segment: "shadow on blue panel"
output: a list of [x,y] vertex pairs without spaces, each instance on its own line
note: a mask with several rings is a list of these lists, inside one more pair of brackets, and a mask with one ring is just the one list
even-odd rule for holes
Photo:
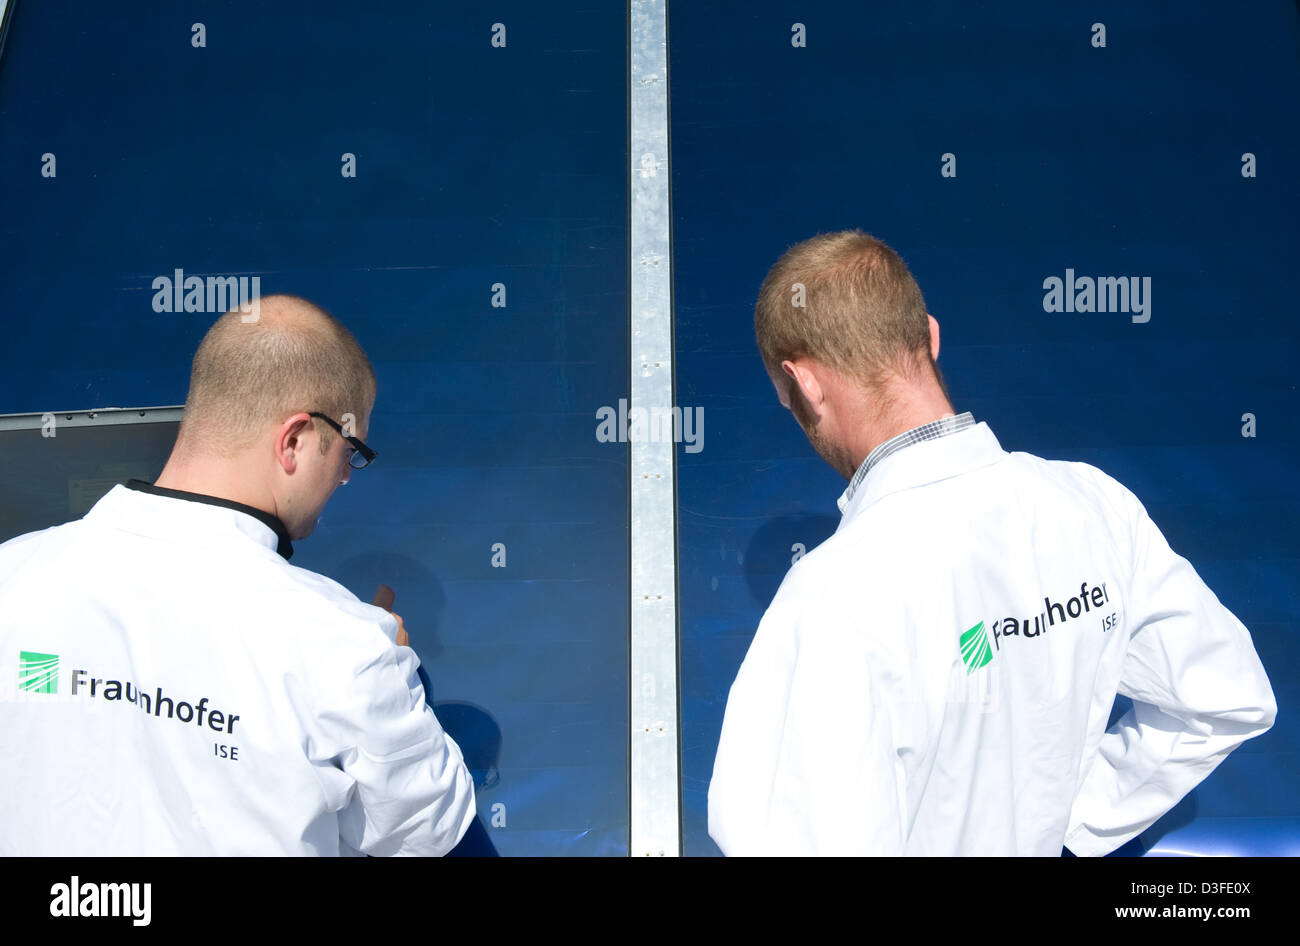
[[[495,857],[500,856],[481,820],[482,793],[495,787],[500,780],[498,767],[502,737],[500,726],[489,711],[472,703],[461,701],[436,701],[433,684],[423,664],[417,670],[427,702],[444,730],[457,744],[473,780],[480,811],[459,843],[447,857]],[[441,584],[421,562],[407,556],[383,552],[356,556],[344,563],[341,570],[364,589],[387,583],[396,589],[411,589],[402,595],[401,605],[394,601],[395,613],[419,615],[418,625],[409,630],[423,660],[436,659],[444,650],[439,631],[447,598]]]
[[[474,783],[477,802],[480,808],[464,837],[447,857],[495,857],[499,855],[482,822],[482,792],[499,784],[498,765],[501,741],[501,733],[498,725],[488,712],[472,704],[452,701],[437,703],[426,697],[444,730],[459,746]],[[427,695],[432,693],[431,684],[421,667],[419,674]]]
[[[389,552],[369,552],[348,558],[329,574],[355,592],[361,600],[369,602],[366,593],[382,584],[390,586],[394,592],[393,612],[407,619],[418,616],[406,626],[412,642],[422,661],[434,660],[444,652],[439,632],[446,606],[446,595],[442,584],[424,563],[410,556]],[[426,694],[433,692],[425,679]]]
[[839,520],[828,515],[804,515],[800,516],[784,516],[766,521],[753,533],[747,546],[744,567],[746,581],[756,603],[764,610],[771,603],[793,561],[815,548],[833,534],[839,526]]

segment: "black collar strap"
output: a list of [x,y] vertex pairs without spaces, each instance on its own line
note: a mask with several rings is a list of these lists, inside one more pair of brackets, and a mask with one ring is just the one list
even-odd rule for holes
[[277,553],[287,560],[291,558],[293,550],[287,529],[279,518],[260,509],[231,500],[191,492],[160,487],[139,479],[131,479],[123,484],[128,488],[156,495],[206,503],[232,509],[252,516],[271,528],[278,539]]

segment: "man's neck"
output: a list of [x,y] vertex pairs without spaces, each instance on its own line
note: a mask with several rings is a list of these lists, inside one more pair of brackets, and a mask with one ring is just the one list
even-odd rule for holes
[[905,389],[896,389],[886,401],[889,406],[884,412],[866,416],[849,445],[849,454],[855,469],[861,465],[874,449],[898,435],[926,424],[955,414],[952,405],[937,386],[920,389],[909,386]]
[[[220,461],[204,461],[201,466],[195,463],[179,461],[173,454],[153,485],[158,487],[177,490],[234,501],[275,515],[275,504],[262,492],[249,487],[245,476],[239,475],[234,467]],[[247,470],[246,462],[241,468]]]

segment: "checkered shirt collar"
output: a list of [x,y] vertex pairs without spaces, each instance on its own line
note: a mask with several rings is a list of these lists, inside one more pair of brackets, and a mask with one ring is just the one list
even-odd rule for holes
[[904,432],[884,442],[873,449],[856,471],[848,487],[837,501],[842,514],[871,469],[889,456],[907,447],[918,443],[935,440],[971,427],[976,423],[971,412],[966,412],[959,415],[944,417]]

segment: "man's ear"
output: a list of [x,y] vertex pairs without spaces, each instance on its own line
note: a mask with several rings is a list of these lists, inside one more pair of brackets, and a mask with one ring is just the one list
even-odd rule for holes
[[275,456],[282,469],[287,473],[295,472],[298,461],[298,453],[304,449],[303,439],[306,432],[312,428],[312,419],[307,413],[298,413],[287,419],[278,430],[275,442]]
[[930,347],[932,360],[937,361],[940,345],[940,340],[939,325],[936,319],[931,315],[927,315],[929,321],[930,339]]
[[814,371],[808,359],[800,359],[798,362],[787,360],[782,363],[782,368],[794,382],[794,386],[799,390],[790,392],[792,397],[801,394],[815,416],[820,417],[823,411],[822,407],[825,395],[821,382]]

